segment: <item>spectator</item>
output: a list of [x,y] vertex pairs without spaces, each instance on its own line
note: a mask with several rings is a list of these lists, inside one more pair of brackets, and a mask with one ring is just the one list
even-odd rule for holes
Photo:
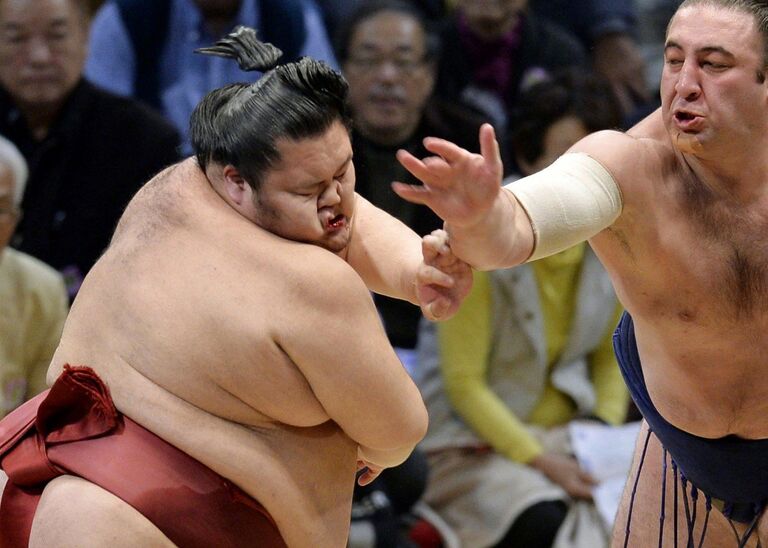
[[586,66],[588,58],[577,38],[528,9],[526,0],[457,0],[455,12],[442,31],[443,54],[439,69],[436,90],[439,95],[449,100],[462,102],[478,110],[494,125],[499,135],[505,135],[508,115],[516,103],[521,88],[555,69],[572,66]]
[[636,0],[583,0],[579,2],[573,2],[569,0],[531,0],[531,9],[542,16],[549,18],[574,34],[591,53],[594,70],[609,81],[620,104],[625,118],[634,119],[641,113],[648,114],[652,110],[644,56],[636,40],[638,18]]
[[65,273],[70,294],[74,295],[82,278],[105,248],[124,207],[141,184],[155,172],[177,159],[178,134],[159,116],[132,101],[99,90],[82,77],[88,30],[87,7],[83,0],[15,0],[0,3],[0,131],[19,148],[29,165],[30,176],[22,202],[24,213],[12,241],[13,246],[32,255]]
[[[349,102],[353,117],[353,143],[358,193],[403,222],[420,235],[426,235],[443,224],[427,207],[409,203],[396,196],[389,185],[394,180],[417,182],[397,161],[395,154],[398,149],[404,149],[416,154],[426,154],[421,141],[426,136],[436,136],[454,140],[466,147],[475,148],[480,119],[460,107],[432,97],[439,48],[437,37],[429,33],[418,10],[407,3],[395,0],[374,0],[360,3],[336,38],[337,53],[349,86]],[[404,301],[377,295],[376,302],[390,341],[407,367],[412,360],[410,356],[415,346],[418,322],[421,315],[418,307]]]
[[0,137],[0,418],[31,397],[44,390],[46,386],[45,380],[47,368],[59,341],[64,321],[68,311],[67,297],[62,278],[56,271],[43,263],[25,254],[6,247],[20,215],[20,204],[27,177],[27,166],[18,149],[7,139]]
[[194,107],[208,91],[232,82],[253,82],[261,76],[260,72],[244,74],[233,64],[222,58],[195,55],[193,50],[206,46],[239,25],[254,27],[259,30],[261,38],[278,46],[284,53],[285,63],[305,55],[337,65],[319,12],[311,0],[108,0],[96,14],[91,32],[90,53],[86,67],[86,75],[95,83],[115,93],[137,98],[159,110],[174,123],[183,136],[183,152],[190,155],[191,147],[187,133],[189,117]]
[[[612,351],[612,333],[621,312],[607,274],[587,245],[581,244],[556,255],[512,269],[476,273],[474,288],[455,318],[440,324],[424,324],[419,340],[419,363],[417,380],[430,413],[429,432],[420,447],[429,454],[430,480],[424,499],[454,528],[465,546],[542,547],[556,546],[593,548],[606,545],[607,537],[591,503],[580,502],[591,498],[591,479],[568,452],[567,424],[573,420],[590,418],[617,425],[625,419],[628,396]],[[535,85],[523,93],[513,118],[511,143],[525,174],[541,169],[588,132],[617,125],[620,112],[609,86],[567,75]],[[568,527],[561,527],[569,511],[573,511]]]
[[[368,0],[315,0],[323,15],[327,28],[332,36],[335,36],[343,26],[348,25],[347,20],[357,8]],[[442,0],[402,0],[417,9],[430,21],[437,21],[441,19],[448,13],[450,6]]]

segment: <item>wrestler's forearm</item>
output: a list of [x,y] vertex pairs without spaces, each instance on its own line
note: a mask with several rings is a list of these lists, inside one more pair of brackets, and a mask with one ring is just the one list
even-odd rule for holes
[[361,197],[357,196],[355,219],[347,256],[347,260],[364,281],[369,289],[374,292],[418,304],[415,289],[416,275],[422,262],[421,239],[417,234],[403,223]]
[[501,189],[492,207],[482,219],[470,226],[457,226],[447,222],[444,227],[449,234],[451,248],[454,254],[478,270],[492,270],[511,267],[523,263],[530,255],[533,248],[533,231],[524,210],[517,202],[511,192]]

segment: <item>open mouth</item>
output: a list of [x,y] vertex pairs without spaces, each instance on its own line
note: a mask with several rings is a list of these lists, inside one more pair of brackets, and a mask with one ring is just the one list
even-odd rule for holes
[[337,229],[343,227],[346,219],[344,215],[340,214],[334,217],[328,221],[328,227],[332,229]]
[[679,121],[688,121],[692,120],[696,118],[696,116],[690,113],[684,112],[679,112],[675,114],[675,118]]

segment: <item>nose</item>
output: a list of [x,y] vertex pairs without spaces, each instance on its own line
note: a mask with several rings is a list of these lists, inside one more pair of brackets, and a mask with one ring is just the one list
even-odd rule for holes
[[338,180],[334,179],[332,183],[328,185],[320,196],[319,207],[328,207],[333,206],[341,202],[341,184]]
[[397,80],[400,75],[400,71],[393,59],[383,59],[375,70],[375,74],[380,81],[386,81],[388,82]]
[[686,61],[678,74],[677,80],[675,86],[675,90],[678,95],[689,101],[694,100],[700,94],[701,90],[698,75],[698,68],[693,64]]
[[28,57],[31,62],[37,64],[43,64],[49,62],[52,56],[50,47],[45,38],[41,37],[32,37],[28,45]]

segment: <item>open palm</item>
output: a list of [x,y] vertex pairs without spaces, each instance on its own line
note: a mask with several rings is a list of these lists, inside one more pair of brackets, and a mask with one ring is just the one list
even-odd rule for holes
[[410,185],[395,181],[392,186],[394,191],[405,200],[427,206],[446,222],[457,227],[469,227],[480,221],[493,204],[501,188],[502,164],[493,128],[488,124],[484,124],[479,131],[481,154],[471,153],[448,141],[436,138],[425,138],[424,147],[435,155],[420,160],[404,150],[398,151],[397,158],[406,169],[424,184],[422,185]]

